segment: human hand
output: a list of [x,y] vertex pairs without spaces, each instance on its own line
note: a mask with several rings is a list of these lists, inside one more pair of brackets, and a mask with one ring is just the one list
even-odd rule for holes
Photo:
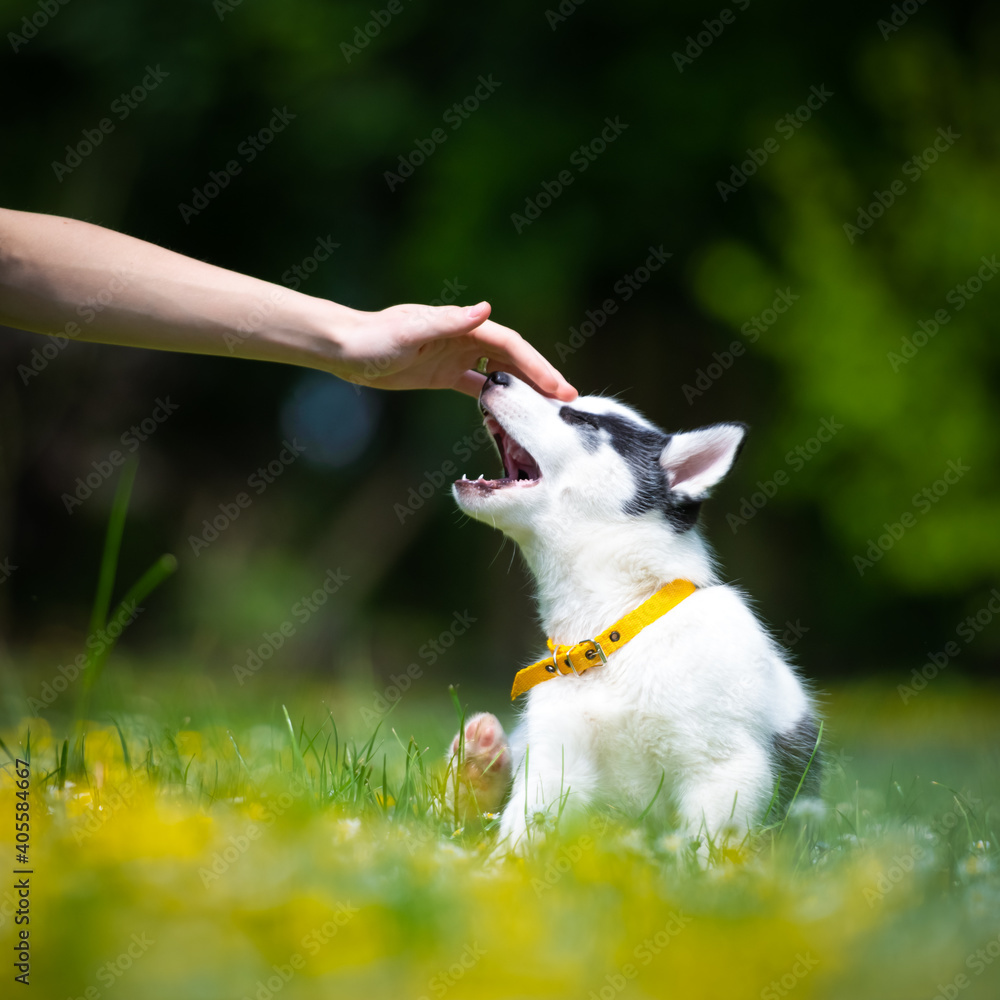
[[484,302],[471,307],[402,304],[374,312],[357,312],[340,335],[340,348],[330,370],[336,375],[354,383],[388,389],[453,388],[477,398],[485,377],[474,370],[480,358],[488,358],[487,370],[505,370],[531,383],[541,392],[564,401],[572,401],[578,393],[545,358],[514,331],[488,319],[492,306]]
[[[554,398],[570,402],[577,394],[556,369],[514,331],[488,320],[491,307],[485,301],[473,307],[398,305],[376,312],[364,312],[199,261],[117,232],[76,220],[0,209],[0,324],[53,335],[73,327],[83,341],[273,361],[326,370],[355,383],[390,389],[453,388],[476,397],[485,378],[474,370],[482,356],[488,359],[488,370],[507,370]],[[108,294],[109,287],[116,291],[110,303],[91,319],[79,324],[80,304]],[[129,275],[126,283],[118,277],[124,268]]]

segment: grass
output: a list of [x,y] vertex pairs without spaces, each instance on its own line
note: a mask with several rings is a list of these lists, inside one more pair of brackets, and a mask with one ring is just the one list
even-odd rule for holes
[[[926,691],[923,704],[899,707],[893,690],[846,688],[832,696],[828,716],[844,750],[830,744],[823,807],[798,802],[786,822],[714,843],[708,868],[698,864],[685,838],[644,821],[603,812],[550,829],[529,859],[491,862],[494,819],[455,825],[441,750],[456,727],[446,692],[434,703],[407,702],[367,732],[349,692],[330,687],[297,694],[294,705],[263,689],[238,718],[208,680],[146,674],[124,684],[106,721],[85,723],[80,774],[72,775],[67,747],[74,723],[68,714],[60,731],[41,719],[23,719],[1,734],[0,815],[13,814],[13,756],[31,763],[33,978],[41,997],[115,996],[145,998],[390,997],[660,997],[928,997],[966,975],[962,997],[997,996],[1000,971],[988,948],[1000,953],[1000,881],[997,876],[997,695],[956,689]],[[0,946],[10,955],[14,925],[4,910]]]
[[[1000,792],[1000,691],[937,682],[905,706],[892,686],[858,685],[832,691],[827,708],[823,801],[795,801],[787,817],[772,814],[754,831],[731,830],[707,844],[707,864],[696,856],[690,839],[662,825],[667,795],[634,818],[599,809],[581,818],[557,804],[527,858],[495,857],[496,816],[461,819],[443,753],[469,705],[489,706],[496,696],[421,698],[410,692],[376,723],[370,723],[371,692],[333,684],[293,687],[273,673],[239,690],[183,665],[120,660],[106,672],[113,641],[89,649],[70,707],[50,702],[45,718],[24,716],[31,668],[23,664],[0,689],[0,846],[14,868],[15,807],[29,812],[30,925],[15,924],[14,874],[0,888],[0,952],[11,957],[17,935],[30,928],[31,988],[45,1000],[365,998],[679,997],[690,998],[967,998],[1000,996],[1000,883],[996,818]],[[119,483],[100,569],[90,635],[105,629],[174,570],[169,555],[155,562],[108,617],[133,470]]]

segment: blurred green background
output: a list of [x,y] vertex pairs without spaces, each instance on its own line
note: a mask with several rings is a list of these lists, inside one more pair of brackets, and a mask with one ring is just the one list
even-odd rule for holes
[[[948,674],[995,675],[998,658],[998,366],[996,255],[1000,247],[1000,16],[986,4],[731,5],[637,2],[485,5],[395,0],[393,6],[308,0],[139,4],[108,0],[42,5],[2,0],[0,204],[95,221],[199,258],[367,310],[405,301],[492,301],[495,319],[524,333],[584,392],[617,393],[668,430],[739,418],[753,427],[741,461],[705,511],[705,527],[729,578],[744,586],[809,675],[825,682],[880,673],[895,684],[954,641]],[[294,629],[266,664],[273,678],[309,674],[384,687],[409,666],[427,696],[457,682],[488,687],[501,705],[514,668],[539,647],[529,580],[509,542],[458,515],[439,470],[450,460],[472,477],[499,469],[492,445],[465,441],[480,426],[473,401],[450,392],[376,393],[293,367],[71,343],[37,373],[31,367],[46,339],[5,329],[0,349],[0,619],[7,655],[47,676],[82,649],[116,472],[69,513],[63,500],[166,398],[178,408],[143,441],[119,579],[127,583],[164,551],[176,554],[180,567],[124,632],[122,654],[147,664],[183,665],[238,687],[232,670],[289,621]],[[306,447],[207,548],[190,543],[294,437]],[[300,604],[333,572],[349,579],[314,613]],[[10,693],[35,695],[37,682],[7,671]],[[79,156],[104,118],[114,126],[88,155]],[[221,188],[207,187],[233,159],[241,166]],[[256,148],[276,109],[287,124]],[[340,244],[319,262],[319,241]]]

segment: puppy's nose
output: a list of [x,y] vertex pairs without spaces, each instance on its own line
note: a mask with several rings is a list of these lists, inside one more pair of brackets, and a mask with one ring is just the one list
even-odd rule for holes
[[502,386],[509,386],[511,383],[511,376],[505,372],[501,371],[495,371],[487,374],[487,382]]

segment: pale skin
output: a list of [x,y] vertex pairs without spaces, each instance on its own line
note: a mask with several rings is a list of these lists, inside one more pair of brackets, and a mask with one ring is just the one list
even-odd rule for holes
[[578,393],[550,363],[514,331],[489,319],[491,307],[486,301],[470,307],[403,304],[372,312],[357,310],[197,260],[120,233],[77,220],[0,208],[0,325],[91,342],[287,363],[325,371],[351,382],[386,389],[451,388],[476,397],[485,378],[474,370],[480,358],[487,357],[489,370],[505,370],[525,379],[549,396],[570,402]]

